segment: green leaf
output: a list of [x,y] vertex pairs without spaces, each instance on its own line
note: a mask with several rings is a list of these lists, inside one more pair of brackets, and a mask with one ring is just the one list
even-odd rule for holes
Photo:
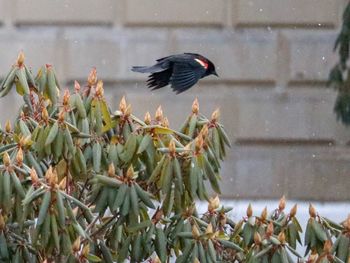
[[87,256],[87,260],[91,261],[92,262],[100,262],[103,260],[97,256],[92,254],[88,254]]
[[38,218],[37,225],[40,226],[45,220],[45,219],[47,216],[48,209],[50,205],[51,199],[51,193],[50,191],[46,191],[46,193],[45,193],[41,204],[39,213]]
[[58,128],[58,123],[56,120],[52,126],[48,135],[45,142],[45,146],[50,145],[55,139],[58,133],[59,127]]
[[[20,68],[16,70],[16,75],[18,79],[18,83],[17,82],[16,85],[18,88],[17,91],[20,95],[29,95],[30,91],[26,77],[25,67],[20,67]],[[17,85],[18,84],[18,86]]]
[[148,146],[152,141],[152,136],[148,134],[144,135],[139,146],[137,153],[139,154],[145,151]]

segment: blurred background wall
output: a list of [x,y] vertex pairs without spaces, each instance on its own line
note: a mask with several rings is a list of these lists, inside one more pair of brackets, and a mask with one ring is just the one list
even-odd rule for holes
[[[61,86],[72,88],[72,81],[79,80],[83,85],[91,68],[95,66],[99,77],[105,81],[107,99],[117,108],[123,94],[132,105],[134,113],[141,118],[147,110],[153,113],[160,103],[169,119],[171,127],[178,128],[191,109],[191,104],[195,97],[199,99],[201,111],[208,115],[219,106],[221,110],[221,120],[227,129],[233,144],[223,168],[223,179],[222,188],[224,197],[237,199],[256,198],[278,198],[284,194],[289,198],[305,200],[336,201],[345,201],[350,199],[350,151],[348,146],[350,131],[337,122],[333,110],[335,91],[326,88],[328,72],[338,57],[331,51],[341,23],[341,16],[347,1],[341,0],[132,0],[0,0],[0,78],[5,75],[22,49],[26,55],[26,64],[32,67],[34,72],[45,63],[53,64],[61,81]],[[145,86],[146,75],[130,72],[131,65],[149,65],[162,56],[183,52],[199,52],[213,61],[221,78],[210,77],[203,80],[188,92],[175,96],[168,87],[152,93]],[[16,94],[12,94],[0,101],[1,123],[14,118],[16,106],[22,101]]]

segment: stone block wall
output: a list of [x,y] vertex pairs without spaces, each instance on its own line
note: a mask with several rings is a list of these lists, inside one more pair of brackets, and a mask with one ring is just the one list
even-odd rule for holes
[[[332,48],[341,23],[341,16],[347,1],[341,0],[149,0],[0,0],[0,79],[4,76],[15,60],[20,49],[25,52],[28,64],[36,71],[42,64],[49,63],[54,65],[64,87],[71,87],[74,80],[84,81],[91,68],[97,67],[98,75],[105,81],[107,98],[117,108],[121,96],[125,95],[132,104],[135,114],[142,117],[146,110],[153,112],[161,104],[173,127],[178,127],[190,111],[192,102],[198,96],[202,112],[209,114],[219,106],[222,113],[222,121],[226,127],[233,143],[223,169],[223,195],[228,198],[279,198],[283,193],[289,198],[308,200],[335,201],[350,200],[350,151],[348,145],[350,138],[350,130],[337,122],[333,110],[336,93],[326,87],[327,74],[337,58]],[[209,57],[216,65],[220,78],[210,77],[203,80],[188,92],[176,96],[167,88],[151,93],[145,86],[146,75],[130,72],[131,65],[151,65],[155,59],[172,53],[197,52]],[[10,108],[21,103],[21,99],[11,93],[7,98],[0,101],[1,122],[13,118],[14,112]]]

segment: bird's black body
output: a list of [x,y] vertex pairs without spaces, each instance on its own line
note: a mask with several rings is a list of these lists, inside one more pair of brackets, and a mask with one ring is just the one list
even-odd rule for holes
[[183,54],[173,55],[158,59],[156,64],[152,66],[133,66],[132,71],[143,73],[150,73],[147,83],[148,87],[153,89],[158,89],[170,84],[173,90],[178,94],[190,88],[200,79],[212,74],[218,76],[215,70],[214,64],[209,60],[203,56],[193,53],[185,53]]

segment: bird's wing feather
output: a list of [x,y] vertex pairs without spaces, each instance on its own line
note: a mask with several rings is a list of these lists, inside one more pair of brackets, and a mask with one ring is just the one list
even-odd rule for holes
[[191,87],[201,78],[205,71],[197,62],[193,63],[176,63],[174,64],[172,76],[171,75],[170,81],[172,89],[177,93],[180,93],[190,88]]

